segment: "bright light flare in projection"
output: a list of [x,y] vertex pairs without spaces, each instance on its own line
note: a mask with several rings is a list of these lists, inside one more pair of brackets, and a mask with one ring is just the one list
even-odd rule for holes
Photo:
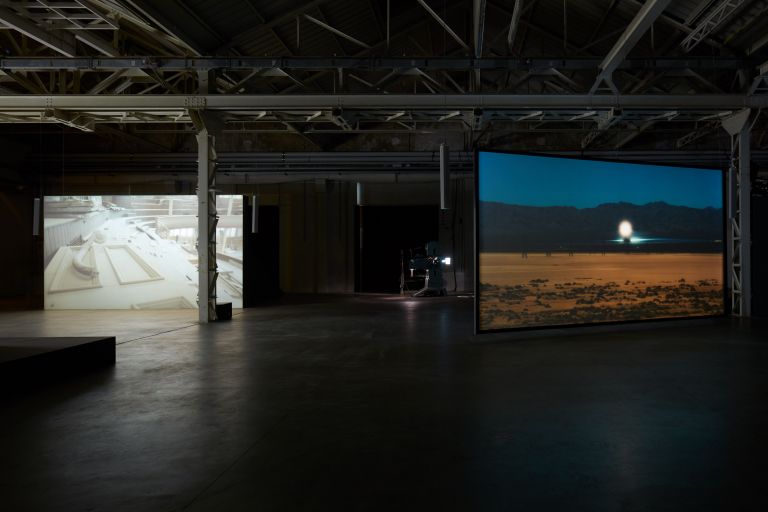
[[620,236],[623,240],[627,242],[631,241],[633,230],[632,224],[628,220],[624,220],[619,224],[618,231]]

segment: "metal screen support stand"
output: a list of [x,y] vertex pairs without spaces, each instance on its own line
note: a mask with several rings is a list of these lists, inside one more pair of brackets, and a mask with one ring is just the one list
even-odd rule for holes
[[751,236],[750,213],[751,196],[750,175],[750,160],[751,150],[750,145],[751,127],[749,122],[744,122],[737,133],[731,133],[732,153],[728,176],[728,233],[729,237],[728,258],[728,276],[731,287],[731,311],[734,316],[747,317],[751,316]]
[[215,138],[209,133],[207,128],[201,128],[197,134],[198,150],[198,188],[197,192],[198,200],[198,269],[199,285],[198,306],[200,323],[205,323],[216,320],[216,288],[217,274],[216,247],[216,228],[218,220],[216,206],[216,193],[215,189],[216,167]]

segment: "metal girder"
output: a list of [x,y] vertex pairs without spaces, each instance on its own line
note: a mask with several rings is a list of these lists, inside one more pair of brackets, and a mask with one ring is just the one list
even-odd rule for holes
[[[659,20],[667,25],[687,34],[689,34],[695,30],[681,21],[674,17],[663,13],[659,18]],[[705,43],[715,48],[724,49],[725,47],[721,42],[714,39],[710,36],[704,39]],[[643,6],[643,0],[627,0],[630,2],[638,6]]]
[[74,57],[76,53],[75,48],[75,37],[70,33],[54,34],[48,31],[26,18],[6,7],[0,5],[0,22],[10,28],[18,31],[46,46],[68,57]]
[[[463,71],[469,69],[511,71],[580,70],[592,70],[601,65],[601,59],[585,57],[563,58],[473,57],[440,56],[430,57],[357,57],[353,56],[315,57],[164,57],[127,56],[123,57],[0,57],[0,68],[21,71],[51,71],[55,70],[112,71],[120,69],[142,69],[151,68],[164,71],[194,71],[211,69],[260,71],[267,69],[298,70],[323,70],[334,71],[338,69],[374,70],[403,70],[416,68],[426,70]],[[753,58],[719,57],[661,57],[626,59],[617,65],[616,70],[666,70],[679,69],[720,70],[753,69],[762,62]]]
[[[9,9],[7,4],[0,7],[0,19],[5,24],[29,36],[48,47],[68,56],[75,56],[75,40],[79,40],[92,48],[109,57],[116,57],[119,53],[101,38],[95,35],[92,31],[107,30],[113,31],[119,28],[114,22],[99,14],[93,9],[79,1],[66,3],[52,3],[39,1],[31,4],[9,4],[22,12],[17,13]],[[49,10],[50,15],[34,16],[28,12],[30,8],[37,9],[44,8]],[[45,26],[37,25],[34,20],[41,20],[45,21]],[[60,20],[68,25],[59,26],[52,22]],[[89,15],[75,14],[72,11],[86,11]],[[69,28],[73,29],[71,34],[65,31]],[[80,21],[87,20],[87,24]]]
[[486,0],[473,0],[473,18],[474,40],[474,54],[476,58],[481,57],[483,52],[483,43],[485,28],[486,6]]
[[198,205],[198,239],[197,243],[198,261],[198,301],[199,323],[205,323],[216,320],[216,284],[217,280],[216,245],[216,229],[218,218],[216,208],[216,164],[215,139],[204,126],[197,134],[198,152],[198,185],[197,189]]
[[600,112],[598,114],[595,118],[597,125],[596,129],[586,135],[581,142],[581,148],[584,149],[588,148],[595,140],[605,133],[612,127],[624,119],[624,111],[611,109],[610,111]]
[[757,94],[768,94],[768,60],[758,67],[758,75],[754,79],[749,89],[748,94],[752,95]]
[[757,40],[751,43],[749,47],[746,52],[747,55],[752,55],[763,47],[768,45],[768,32],[766,34]]
[[119,0],[129,6],[131,10],[138,13],[174,40],[179,42],[185,48],[196,54],[200,54],[201,52],[197,44],[189,34],[183,33],[173,28],[173,23],[163,18],[159,11],[152,7],[151,2],[132,0]]
[[745,3],[745,0],[721,0],[699,23],[693,30],[681,43],[682,51],[689,52],[703,40],[716,30],[724,21]]
[[102,92],[114,84],[124,76],[127,70],[119,70],[112,73],[89,90],[87,94],[98,94]]
[[95,121],[90,117],[77,112],[64,111],[57,109],[49,109],[42,112],[41,120],[48,120],[86,132],[94,132]]
[[125,29],[128,25],[132,26],[140,30],[143,36],[148,36],[153,42],[158,44],[165,50],[175,54],[188,52],[197,53],[195,49],[191,47],[175,36],[166,32],[159,28],[148,23],[130,10],[118,0],[88,0],[89,4],[96,7],[108,17],[116,20],[120,20],[120,24],[119,28]]
[[368,49],[372,47],[361,40],[355,38],[336,28],[307,14],[304,14],[303,17],[309,21],[329,31],[334,34],[362,47]]
[[599,67],[600,72],[592,89],[592,93],[598,88],[603,81],[611,83],[611,78],[614,71],[649,28],[652,24],[663,12],[672,0],[647,0],[603,60]]
[[109,57],[117,57],[120,53],[111,46],[111,45],[99,37],[84,30],[80,30],[75,33],[75,38],[100,52]]
[[658,121],[665,120],[670,121],[679,115],[679,113],[675,111],[671,111],[649,119],[644,122],[634,130],[618,141],[614,147],[614,149],[621,149],[627,144],[635,139],[643,133],[655,126]]
[[4,0],[3,4],[10,6],[19,11],[21,15],[31,19],[43,21],[48,28],[58,30],[72,29],[77,30],[114,30],[118,28],[116,24],[82,1],[78,0],[65,2],[61,1],[56,2],[43,0],[11,2]]
[[52,108],[98,112],[143,111],[147,112],[182,111],[189,109],[207,109],[240,112],[249,112],[265,110],[311,110],[339,108],[344,109],[397,109],[448,110],[481,108],[490,109],[509,109],[516,108],[530,110],[553,109],[633,108],[644,109],[698,109],[705,111],[735,110],[745,108],[768,108],[768,95],[719,94],[699,95],[617,95],[613,96],[580,94],[554,95],[438,94],[421,95],[376,94],[372,95],[134,95],[107,96],[93,95],[56,95],[40,96],[30,95],[0,96],[0,112],[40,111]]
[[[751,149],[750,145],[751,131],[749,120],[749,111],[743,111],[735,116],[737,124],[723,125],[731,136],[732,146],[728,185],[729,237],[728,254],[729,280],[731,292],[731,313],[737,316],[749,317],[751,313],[751,220],[750,216],[751,188],[750,171]],[[738,123],[740,128],[736,130]]]
[[318,8],[331,0],[312,0],[314,1],[304,2],[298,7],[290,11],[285,11],[278,16],[270,20],[266,20],[262,23],[253,25],[241,32],[232,36],[225,46],[230,47],[237,46],[243,42],[248,40],[263,30],[272,30],[286,21],[298,18],[311,9]]
[[515,0],[509,27],[507,34],[507,43],[508,51],[512,52],[514,41],[521,16],[523,11],[522,6],[523,0]]
[[[367,151],[361,152],[217,152],[217,164],[218,178],[223,179],[225,174],[246,173],[258,174],[273,173],[285,176],[286,171],[308,174],[314,173],[359,174],[389,172],[404,175],[422,173],[437,173],[439,169],[439,156],[436,151],[388,152]],[[145,172],[155,174],[166,172],[196,176],[198,155],[192,152],[154,153],[140,152],[129,154],[68,154],[64,161],[56,154],[35,154],[35,165],[39,165],[44,173],[47,169],[60,174],[63,164],[66,174],[92,174],[102,172],[119,173]],[[619,158],[638,161],[685,164],[689,165],[728,166],[732,152],[728,150],[698,150],[688,151],[666,150],[637,150],[629,149],[618,152],[612,150],[551,151],[561,156],[581,156],[597,158]],[[473,152],[456,150],[451,153],[452,171],[458,168],[471,173],[473,165]],[[768,161],[768,151],[752,151],[753,160]]]
[[25,72],[16,72],[8,70],[2,70],[2,73],[6,75],[14,81],[23,87],[28,91],[34,94],[46,94],[48,91],[42,87],[40,80],[36,82],[28,77]]
[[749,94],[768,94],[768,75],[764,76],[762,75],[757,77],[756,77],[750,87]]
[[[516,131],[533,131],[547,123],[558,123],[556,131],[585,130],[587,122],[600,124],[612,109],[584,111],[577,108],[537,110],[519,108],[515,109],[416,109],[406,112],[395,109],[356,109],[344,111],[343,118],[334,109],[289,111],[215,111],[220,118],[220,131],[230,133],[295,133],[301,136],[316,133],[400,133],[404,131],[426,133],[454,131],[463,132],[491,122],[499,129],[510,128]],[[199,109],[161,112],[131,111],[92,112],[78,113],[91,123],[99,125],[112,124],[170,124],[159,131],[195,133],[190,124],[200,128]],[[677,123],[664,131],[689,131],[689,125],[714,116],[711,111],[681,110],[673,120]],[[622,120],[636,126],[646,122],[659,120],[668,111],[655,109],[623,109]],[[54,122],[33,111],[0,113],[0,123],[27,123]],[[512,125],[536,120],[536,125],[519,128]],[[576,127],[561,127],[573,123]]]
[[464,50],[469,50],[469,47],[457,33],[427,4],[425,0],[416,0],[443,28]]
[[618,0],[612,0],[608,6],[603,13],[598,23],[594,27],[586,45],[582,47],[587,47],[594,43],[596,37],[599,35],[606,36],[603,32],[603,28],[605,23],[616,7],[618,3]]
[[709,121],[696,129],[696,130],[685,135],[676,140],[675,146],[677,149],[681,149],[688,145],[713,133],[721,127],[720,121]]

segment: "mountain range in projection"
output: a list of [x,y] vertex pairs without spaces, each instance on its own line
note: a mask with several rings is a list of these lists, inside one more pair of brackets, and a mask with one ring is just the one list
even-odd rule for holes
[[[642,205],[623,202],[607,203],[591,208],[526,206],[481,201],[479,205],[480,225],[480,252],[555,251],[624,251],[628,250],[655,252],[722,252],[723,213],[721,208],[695,208],[671,205],[664,202],[654,202]],[[623,243],[618,236],[618,224],[624,220],[629,220],[635,230],[631,243]]]

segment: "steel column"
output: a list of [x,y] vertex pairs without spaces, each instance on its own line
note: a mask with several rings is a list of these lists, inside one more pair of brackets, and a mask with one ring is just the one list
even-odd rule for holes
[[216,175],[216,167],[215,138],[209,134],[208,129],[202,128],[197,135],[198,149],[198,244],[197,248],[198,256],[198,279],[199,287],[198,302],[199,320],[201,324],[216,320],[216,287],[217,275],[216,252],[216,232],[217,220],[215,183]]
[[750,169],[751,147],[750,143],[751,133],[751,126],[747,121],[739,132],[732,136],[732,156],[728,179],[729,217],[729,247],[728,256],[729,280],[731,287],[731,313],[736,316],[747,317],[751,315],[751,194]]

